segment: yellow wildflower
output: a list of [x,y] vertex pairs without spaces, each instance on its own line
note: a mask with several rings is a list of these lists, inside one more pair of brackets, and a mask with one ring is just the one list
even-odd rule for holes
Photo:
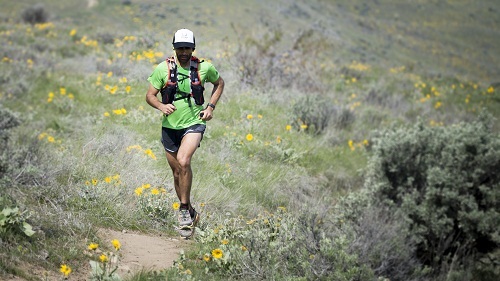
[[111,87],[109,91],[111,95],[112,94],[115,94],[117,92],[118,88],[116,85],[112,87]]
[[90,243],[88,246],[88,249],[91,250],[96,250],[98,248],[98,244],[94,243]]
[[203,259],[204,261],[209,262],[211,258],[209,254],[204,254]]
[[129,152],[134,149],[138,150],[142,150],[142,147],[139,145],[133,145],[128,147],[127,146],[126,151]]
[[222,258],[223,254],[223,251],[221,249],[217,248],[217,249],[212,250],[212,255],[215,259],[219,259]]
[[253,119],[253,115],[252,114],[248,114],[247,117],[248,120]]
[[143,188],[141,187],[139,187],[134,190],[136,191],[134,191],[137,196],[140,196],[143,192]]
[[247,134],[246,137],[247,142],[248,141],[252,141],[253,139],[253,135],[251,134]]
[[349,140],[348,143],[349,147],[353,152],[355,149],[355,147],[352,140]]
[[172,204],[172,208],[175,210],[178,210],[180,206],[181,205],[177,202],[175,202]]
[[114,248],[118,251],[120,249],[121,245],[121,244],[117,239],[113,239],[111,242]]
[[61,264],[60,272],[64,274],[64,276],[68,276],[71,272],[72,271],[70,267],[65,264],[63,264],[62,266]]
[[292,128],[292,126],[290,125],[286,125],[286,131],[290,131]]
[[99,258],[102,263],[104,263],[108,262],[108,257],[104,254],[102,254]]
[[151,194],[154,195],[158,195],[160,193],[159,189],[155,188],[151,190]]
[[146,154],[152,158],[156,160],[157,159],[155,155],[151,149],[147,149],[144,151],[145,153]]
[[230,242],[229,241],[228,239],[224,239],[220,242],[224,245],[226,245]]

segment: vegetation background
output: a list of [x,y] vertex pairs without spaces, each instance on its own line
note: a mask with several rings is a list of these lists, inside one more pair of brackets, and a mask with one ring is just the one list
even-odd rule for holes
[[[499,272],[499,128],[496,118],[500,115],[500,7],[496,0],[468,1],[323,0],[231,1],[121,1],[22,1],[1,1],[0,22],[0,149],[0,277],[14,274],[27,280],[61,279],[84,273],[92,280],[253,280],[498,280]],[[171,177],[159,141],[160,114],[145,103],[146,79],[156,65],[172,53],[171,36],[179,28],[191,28],[197,37],[196,56],[212,61],[228,84],[193,163],[194,177],[193,198],[203,217],[193,248],[180,256],[174,267],[157,272],[146,270],[118,278],[112,271],[120,245],[107,245],[96,236],[99,228],[125,229],[174,235],[175,201]],[[46,277],[31,274],[25,265],[33,265],[49,272]],[[90,243],[101,244],[99,255]]]

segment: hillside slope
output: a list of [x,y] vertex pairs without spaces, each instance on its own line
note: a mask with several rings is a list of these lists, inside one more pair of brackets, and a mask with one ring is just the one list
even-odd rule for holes
[[[187,27],[195,32],[197,43],[196,55],[214,63],[227,83],[225,91],[192,164],[195,172],[193,194],[195,205],[203,215],[199,238],[188,253],[179,257],[175,267],[160,273],[173,278],[184,278],[188,271],[199,277],[210,271],[213,281],[227,278],[231,268],[228,260],[204,264],[222,249],[234,257],[244,257],[249,249],[260,256],[247,264],[248,278],[277,279],[294,276],[304,277],[322,273],[372,281],[377,272],[357,260],[358,253],[353,253],[357,224],[349,219],[363,202],[341,209],[339,202],[363,189],[367,163],[373,150],[373,140],[386,128],[404,127],[417,122],[428,127],[446,127],[474,120],[482,110],[500,118],[499,80],[500,48],[498,1],[438,1],[356,0],[196,1],[124,0],[68,1],[46,0],[40,7],[35,0],[3,1],[0,13],[0,117],[0,207],[15,218],[0,226],[0,278],[10,273],[31,280],[39,280],[24,268],[27,263],[57,274],[61,265],[70,265],[80,277],[90,272],[88,259],[99,260],[88,248],[92,242],[102,245],[98,253],[114,251],[97,233],[99,229],[130,230],[155,235],[176,235],[172,227],[176,221],[174,184],[159,141],[160,114],[145,103],[146,79],[158,63],[172,54],[171,38],[175,29]],[[397,222],[382,222],[386,228],[368,224],[366,230],[386,231],[380,236],[403,263],[403,276],[415,265],[409,244],[399,235]],[[276,266],[286,262],[292,265],[275,276]],[[253,241],[253,247],[238,244],[243,238]],[[28,237],[24,222],[33,228],[35,235]],[[280,241],[274,241],[277,230],[285,232]],[[500,123],[495,122],[492,131],[500,132]]]

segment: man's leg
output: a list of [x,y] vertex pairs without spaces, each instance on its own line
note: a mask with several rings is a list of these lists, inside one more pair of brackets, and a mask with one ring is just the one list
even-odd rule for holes
[[187,133],[183,138],[180,146],[176,156],[178,175],[178,187],[176,187],[176,191],[181,204],[190,204],[190,195],[193,175],[191,167],[191,160],[194,153],[198,147],[200,143],[202,137],[201,133]]
[[179,198],[178,189],[179,191],[179,181],[180,165],[178,161],[177,160],[177,152],[174,152],[174,153],[166,151],[166,157],[169,165],[172,171],[174,179],[174,187],[176,192]]

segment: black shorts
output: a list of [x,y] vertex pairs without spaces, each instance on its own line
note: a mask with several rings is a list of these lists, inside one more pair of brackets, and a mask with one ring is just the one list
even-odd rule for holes
[[165,150],[169,152],[177,152],[180,146],[182,139],[186,134],[191,133],[201,133],[202,139],[207,125],[201,124],[196,124],[184,129],[177,130],[168,128],[162,127],[162,136],[161,141],[163,145]]

